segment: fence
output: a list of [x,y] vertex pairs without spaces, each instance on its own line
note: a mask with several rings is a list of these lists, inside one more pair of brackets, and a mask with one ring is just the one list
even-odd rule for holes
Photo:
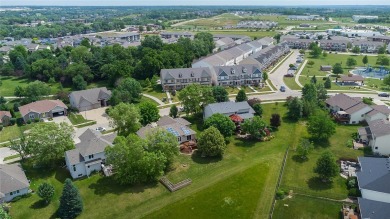
[[192,183],[191,179],[186,179],[182,181],[175,184],[174,184],[169,180],[165,177],[162,177],[160,180],[160,181],[169,191],[173,192],[178,190],[186,186],[191,184]]
[[[289,146],[286,150],[283,160],[282,167],[281,167],[278,179],[278,181],[277,183],[275,192],[278,191],[279,188],[281,183],[282,178],[284,171],[285,166],[288,155],[289,148]],[[272,219],[273,214],[276,202],[276,195],[274,194],[273,202],[270,210],[269,217],[271,219]]]

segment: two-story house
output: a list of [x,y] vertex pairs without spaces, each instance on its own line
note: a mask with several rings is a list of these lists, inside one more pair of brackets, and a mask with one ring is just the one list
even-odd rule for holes
[[91,129],[87,129],[83,134],[79,136],[80,142],[75,145],[75,149],[71,150],[65,152],[65,159],[66,165],[73,179],[80,178],[80,177],[89,176],[92,172],[101,170],[101,165],[105,163],[105,147],[113,146],[113,142],[117,134],[114,133],[106,135],[103,135],[99,132]]
[[214,70],[217,76],[217,79],[218,85],[223,86],[232,86],[253,85],[259,85],[262,83],[263,75],[262,71],[260,70],[260,66],[256,65],[250,65],[249,64],[245,65],[227,66],[214,67]]
[[160,73],[161,81],[162,86],[164,91],[179,90],[185,87],[190,84],[197,83],[203,85],[214,85],[218,82],[212,68],[206,67],[201,68],[189,68],[167,69],[162,69]]
[[360,141],[365,142],[372,148],[373,153],[386,156],[390,155],[390,144],[389,146],[390,138],[390,123],[388,120],[384,119],[376,119],[378,120],[369,121],[367,127],[363,127],[358,129],[358,132]]

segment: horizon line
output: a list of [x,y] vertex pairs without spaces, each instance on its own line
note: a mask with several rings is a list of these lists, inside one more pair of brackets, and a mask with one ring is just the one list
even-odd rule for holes
[[174,5],[157,5],[159,4],[153,5],[102,5],[66,5],[62,4],[56,5],[50,5],[38,4],[36,5],[0,5],[0,8],[5,7],[26,7],[35,6],[33,7],[40,6],[51,7],[62,6],[60,7],[64,6],[75,7],[73,6],[82,7],[96,6],[101,7],[111,7],[109,6],[121,7],[125,6],[126,7],[159,7],[164,6],[168,7],[175,6],[196,6],[200,7],[205,6],[255,6],[261,7],[264,6],[269,7],[276,6],[280,7],[281,6],[289,7],[290,6],[386,6],[390,7],[390,4],[328,4],[330,5],[322,4],[301,4],[291,5],[287,4],[279,5],[248,5],[240,5],[236,4],[228,5],[215,4],[205,5],[197,5],[193,4],[181,5],[180,4]]

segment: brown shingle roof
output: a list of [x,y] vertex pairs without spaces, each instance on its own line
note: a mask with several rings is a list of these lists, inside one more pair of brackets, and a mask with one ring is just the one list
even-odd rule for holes
[[22,116],[24,116],[30,112],[44,113],[52,110],[56,107],[59,106],[64,108],[67,109],[67,107],[62,101],[58,100],[43,100],[39,101],[33,102],[32,103],[24,105],[19,107],[19,110]]
[[2,118],[5,116],[7,116],[11,118],[12,117],[9,111],[0,111],[0,123],[2,123]]
[[361,101],[360,99],[354,98],[342,93],[338,94],[337,94],[331,97],[326,100],[326,103],[332,106],[337,106],[342,109],[345,110],[354,106],[360,103]]
[[346,75],[342,75],[340,79],[342,81],[364,81],[364,77],[360,76],[361,75],[350,75],[352,76]]

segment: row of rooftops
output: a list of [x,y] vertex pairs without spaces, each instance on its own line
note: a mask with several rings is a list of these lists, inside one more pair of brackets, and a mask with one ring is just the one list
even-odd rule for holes
[[339,44],[343,44],[348,45],[346,44],[350,43],[354,46],[362,46],[366,45],[371,46],[383,46],[384,44],[383,42],[360,39],[352,39],[345,37],[338,37],[335,39],[325,39],[321,40],[307,39],[301,39],[294,36],[282,36],[281,41],[285,41],[291,43],[302,43],[309,44],[313,42],[317,42],[321,45],[319,46],[326,45]]

